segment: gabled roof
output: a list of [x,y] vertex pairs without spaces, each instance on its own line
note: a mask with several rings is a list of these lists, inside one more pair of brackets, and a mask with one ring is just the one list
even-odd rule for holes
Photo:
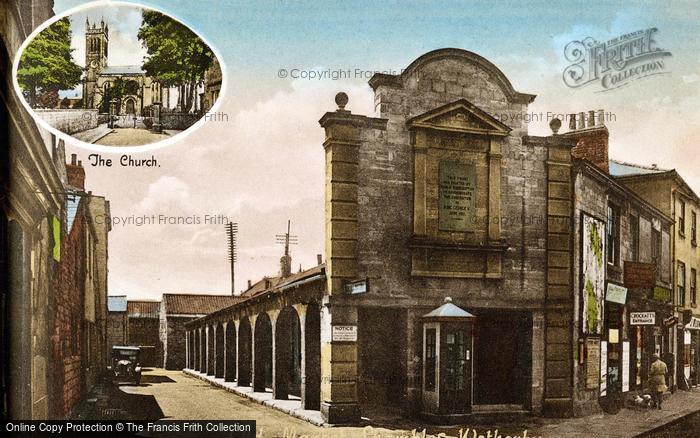
[[109,312],[125,312],[127,309],[127,297],[124,295],[120,296],[108,296],[107,304]]
[[135,301],[129,300],[127,303],[127,312],[129,317],[138,318],[159,318],[160,301],[150,300],[145,300]]
[[686,196],[693,198],[696,202],[700,202],[700,198],[690,185],[683,178],[675,169],[660,169],[653,166],[646,166],[635,164],[621,162],[614,160],[610,160],[610,175],[621,182],[650,178],[668,178],[673,180],[686,192]]
[[121,66],[108,66],[101,70],[100,75],[140,75],[145,74],[145,72],[140,65],[123,65]]
[[200,315],[205,315],[226,307],[230,306],[242,300],[240,296],[224,295],[186,294],[163,294],[162,298],[164,310],[166,315],[189,315],[193,316]]
[[635,175],[642,175],[666,173],[672,171],[668,169],[661,169],[655,166],[646,166],[619,161],[611,159],[609,161],[609,172],[611,176],[616,177]]

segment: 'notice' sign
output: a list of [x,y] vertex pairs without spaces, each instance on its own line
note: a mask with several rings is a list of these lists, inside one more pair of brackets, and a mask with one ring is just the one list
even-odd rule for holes
[[332,326],[332,341],[339,342],[357,342],[357,326],[346,326]]
[[630,312],[630,325],[655,325],[655,312]]

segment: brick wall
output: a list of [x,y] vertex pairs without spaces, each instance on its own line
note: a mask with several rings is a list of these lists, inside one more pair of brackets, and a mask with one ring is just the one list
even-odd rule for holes
[[53,379],[52,392],[53,416],[59,418],[68,415],[80,400],[83,392],[83,369],[81,361],[82,349],[84,345],[83,327],[84,313],[83,299],[84,291],[85,260],[84,229],[85,225],[84,210],[84,203],[80,202],[71,230],[61,244],[61,260],[58,266],[58,273],[54,281],[54,312],[52,336],[52,368]]

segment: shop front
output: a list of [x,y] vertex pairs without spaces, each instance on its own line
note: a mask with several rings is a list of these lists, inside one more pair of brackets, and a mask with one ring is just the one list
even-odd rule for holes
[[[647,289],[631,289],[626,308],[626,319],[628,323],[627,337],[622,347],[628,354],[628,362],[626,366],[629,372],[628,385],[629,391],[640,393],[647,391],[648,372],[652,361],[652,355],[657,354],[667,365],[669,370],[673,370],[675,359],[673,344],[674,319],[671,305],[659,300],[653,299],[653,294]],[[672,371],[668,373],[667,380],[668,387],[672,387],[673,383]]]

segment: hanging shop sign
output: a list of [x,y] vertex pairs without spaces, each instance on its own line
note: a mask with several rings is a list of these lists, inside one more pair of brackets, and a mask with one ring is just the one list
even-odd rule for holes
[[332,327],[332,341],[337,342],[357,342],[357,326],[352,325],[337,325]]
[[671,290],[667,288],[656,286],[653,290],[653,299],[657,301],[666,302],[670,302],[671,300]]
[[665,327],[669,327],[674,325],[678,323],[679,319],[675,316],[671,316],[666,318],[663,321],[663,323]]
[[656,317],[655,312],[630,312],[630,325],[656,325],[655,315]]
[[656,265],[652,263],[642,263],[640,262],[624,261],[624,283],[627,288],[653,288],[655,284]]
[[628,288],[612,283],[607,283],[606,301],[623,305],[626,303],[627,292]]
[[700,330],[700,318],[695,317],[691,317],[689,323],[685,325],[685,329],[692,330]]

